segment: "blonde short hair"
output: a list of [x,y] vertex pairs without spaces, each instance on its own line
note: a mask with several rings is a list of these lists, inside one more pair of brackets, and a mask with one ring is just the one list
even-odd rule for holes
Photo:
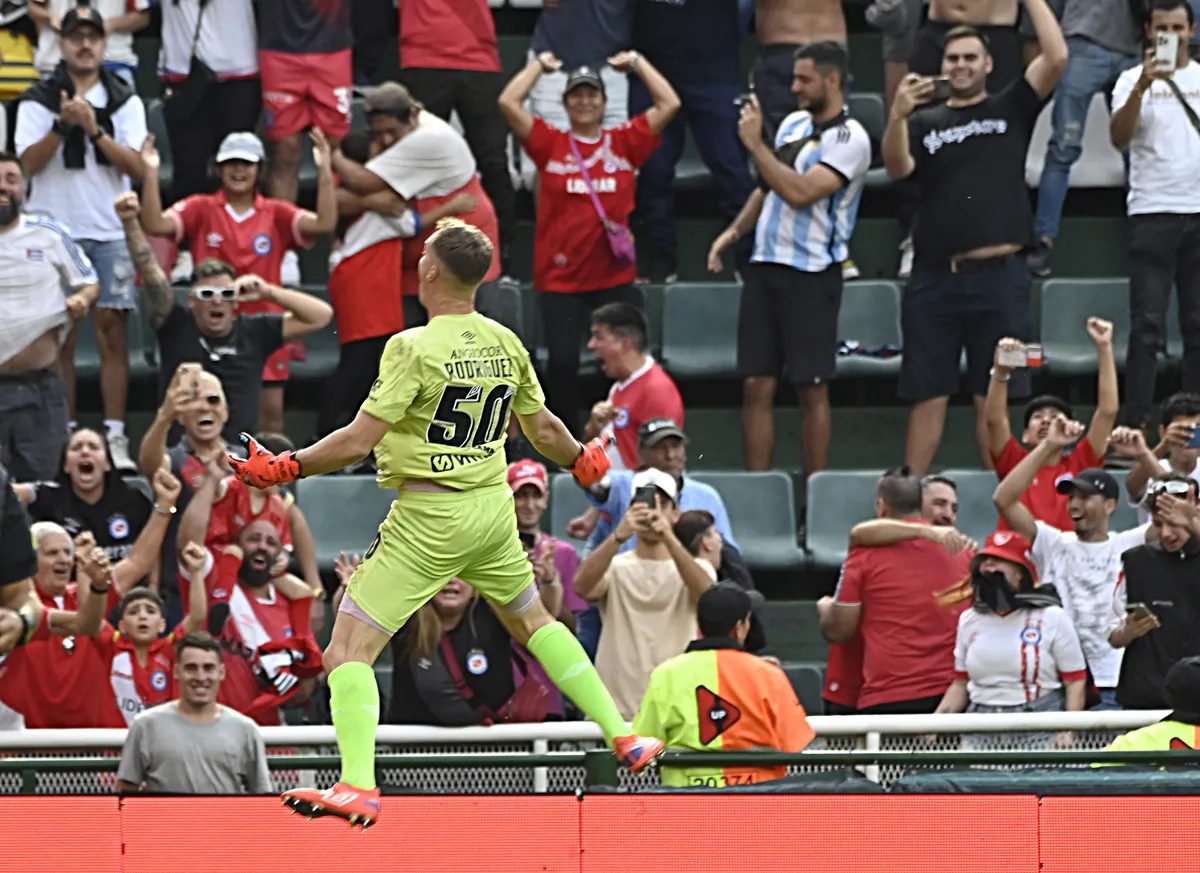
[[429,238],[426,244],[441,265],[447,269],[462,286],[475,287],[482,283],[493,265],[494,247],[486,235],[478,228],[457,219],[446,218],[438,222],[437,229]]

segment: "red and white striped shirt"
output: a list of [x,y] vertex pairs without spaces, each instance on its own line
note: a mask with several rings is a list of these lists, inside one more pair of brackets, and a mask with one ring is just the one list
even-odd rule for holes
[[967,679],[970,702],[986,706],[1021,706],[1062,688],[1063,682],[1086,679],[1086,663],[1074,626],[1061,606],[1042,609],[1016,610],[1005,615],[968,609],[959,619],[955,649],[955,674],[957,679]]

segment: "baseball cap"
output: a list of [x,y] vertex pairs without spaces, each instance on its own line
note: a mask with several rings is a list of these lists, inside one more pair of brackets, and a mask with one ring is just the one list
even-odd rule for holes
[[982,557],[991,556],[1006,560],[1027,570],[1034,584],[1037,584],[1037,572],[1032,559],[1032,545],[1024,536],[1011,531],[997,531],[989,535],[983,548],[979,550],[972,562],[973,569]]
[[216,163],[220,164],[230,160],[240,160],[252,163],[261,163],[265,158],[265,151],[262,142],[254,133],[243,131],[230,133],[221,143],[216,156]]
[[1164,684],[1165,697],[1173,711],[1168,719],[1193,724],[1200,724],[1200,656],[1191,656],[1178,661],[1167,671]]
[[648,468],[637,473],[632,477],[631,488],[635,492],[640,488],[648,485],[656,487],[674,502],[678,502],[678,490],[676,480],[666,473],[656,468]]
[[1065,495],[1077,490],[1084,494],[1099,494],[1108,499],[1120,499],[1120,488],[1114,477],[1103,469],[1095,468],[1089,468],[1075,474],[1073,478],[1069,477],[1059,480],[1056,486],[1056,492]]
[[667,418],[656,418],[643,422],[638,431],[638,442],[640,446],[654,446],[667,437],[677,437],[686,441],[686,435],[673,419]]
[[582,66],[570,72],[564,91],[564,95],[577,87],[585,85],[591,86],[598,89],[602,94],[606,93],[604,83],[598,72],[587,66]]
[[547,493],[547,470],[541,463],[531,460],[522,460],[510,464],[507,469],[507,480],[513,494],[526,485],[532,485],[542,494]]
[[65,37],[69,35],[80,27],[89,26],[97,30],[102,37],[106,32],[103,18],[98,11],[88,6],[80,6],[71,9],[62,17],[60,28],[60,34]]
[[702,636],[716,636],[727,635],[737,623],[760,608],[764,602],[764,596],[758,591],[744,589],[735,583],[726,581],[715,584],[705,591],[697,601],[697,620]]
[[1037,411],[1047,408],[1051,408],[1060,412],[1069,420],[1074,418],[1072,407],[1064,400],[1054,395],[1040,395],[1030,400],[1026,405],[1023,412],[1024,426],[1028,428],[1032,417]]

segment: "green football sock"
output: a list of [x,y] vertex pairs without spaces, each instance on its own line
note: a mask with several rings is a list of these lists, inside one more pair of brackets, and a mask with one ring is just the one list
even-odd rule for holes
[[537,630],[528,641],[527,648],[542,665],[553,682],[591,719],[601,726],[609,743],[616,737],[628,733],[628,727],[611,696],[578,640],[562,623],[556,621]]
[[347,662],[334,669],[328,676],[331,712],[342,762],[341,781],[361,789],[375,789],[375,737],[379,719],[379,692],[373,668],[364,662]]

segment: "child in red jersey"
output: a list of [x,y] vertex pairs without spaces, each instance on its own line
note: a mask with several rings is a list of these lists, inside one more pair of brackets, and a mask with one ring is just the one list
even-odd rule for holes
[[[106,622],[92,639],[109,671],[109,680],[117,707],[127,725],[143,710],[174,699],[177,690],[173,680],[176,642],[188,634],[205,629],[207,614],[207,601],[203,587],[195,586],[189,593],[188,611],[182,622],[166,635],[165,605],[157,592],[145,587],[134,588],[126,593],[120,602],[117,628]],[[181,550],[180,564],[189,571],[202,569],[206,551],[196,543],[189,543]]]

